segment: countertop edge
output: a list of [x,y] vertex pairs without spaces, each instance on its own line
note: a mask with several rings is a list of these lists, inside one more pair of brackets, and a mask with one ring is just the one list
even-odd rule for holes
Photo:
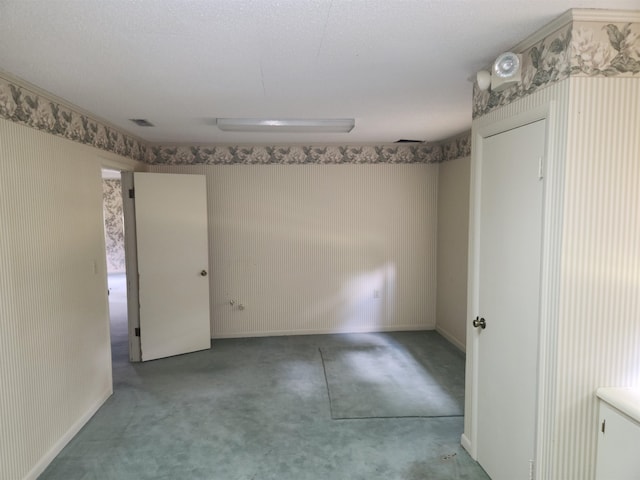
[[640,424],[640,388],[605,387],[599,387],[596,392],[597,397],[604,401],[613,407],[631,418]]

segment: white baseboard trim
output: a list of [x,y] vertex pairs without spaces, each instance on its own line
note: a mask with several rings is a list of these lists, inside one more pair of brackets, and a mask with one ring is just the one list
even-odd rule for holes
[[280,336],[310,335],[327,334],[362,333],[378,333],[400,331],[428,331],[436,329],[433,325],[425,325],[421,326],[387,326],[374,329],[369,328],[357,329],[352,328],[347,330],[337,329],[292,330],[257,331],[251,332],[242,332],[216,333],[212,335],[212,339],[241,338],[257,337]]
[[466,345],[464,344],[454,336],[446,330],[436,325],[435,330],[446,339],[456,347],[464,353],[466,353]]
[[472,452],[471,443],[467,436],[463,433],[461,436],[461,444],[464,449],[473,457]]
[[75,422],[71,427],[52,447],[36,464],[24,478],[23,480],[36,480],[63,449],[92,417],[113,393],[113,389],[111,385],[99,398],[97,402],[92,405],[90,409]]

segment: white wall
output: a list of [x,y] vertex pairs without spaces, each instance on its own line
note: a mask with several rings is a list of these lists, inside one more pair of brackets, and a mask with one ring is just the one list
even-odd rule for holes
[[462,157],[451,161],[443,162],[439,166],[437,226],[437,265],[436,330],[464,352],[466,349],[467,311],[466,307],[467,291],[468,236],[469,216],[470,157]]
[[212,333],[216,337],[396,330],[434,329],[435,325],[437,185],[438,164],[344,165],[275,165],[151,166],[150,171],[180,173],[204,173],[207,177],[210,225]]
[[111,393],[112,388],[102,203],[101,163],[116,157],[52,135],[0,119],[0,443],[0,479],[35,478]]

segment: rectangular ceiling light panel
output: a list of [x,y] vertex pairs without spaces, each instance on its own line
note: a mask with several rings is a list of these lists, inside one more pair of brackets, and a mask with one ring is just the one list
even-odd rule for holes
[[218,118],[216,122],[219,129],[224,131],[245,132],[282,132],[329,133],[348,133],[355,127],[355,119],[260,119],[238,118]]

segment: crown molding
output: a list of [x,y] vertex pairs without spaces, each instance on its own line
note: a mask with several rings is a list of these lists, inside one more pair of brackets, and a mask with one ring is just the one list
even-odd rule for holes
[[614,23],[633,23],[640,22],[640,10],[619,10],[597,9],[570,9],[517,44],[510,50],[516,53],[522,53],[552,34],[564,27],[574,22],[591,22]]
[[514,46],[511,50],[515,53],[522,53],[532,47],[536,44],[562,28],[573,22],[573,14],[572,10],[568,10],[563,14],[541,28]]
[[572,15],[573,21],[580,22],[627,23],[640,23],[640,10],[619,10],[597,9],[574,9],[569,11]]

